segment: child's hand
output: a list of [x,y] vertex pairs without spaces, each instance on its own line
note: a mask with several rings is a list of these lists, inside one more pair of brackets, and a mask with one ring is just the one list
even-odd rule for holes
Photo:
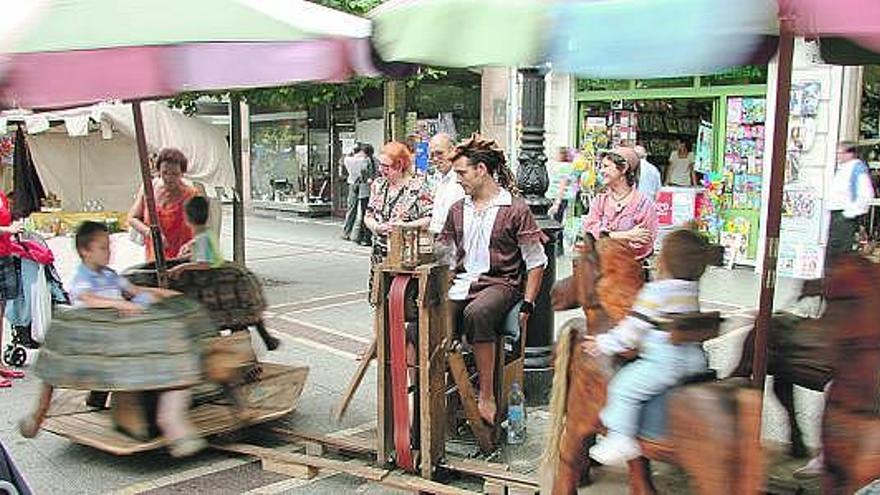
[[158,288],[160,289],[155,289],[155,295],[160,298],[164,299],[165,298],[173,297],[181,294],[180,292],[168,289],[164,289]]
[[182,246],[177,254],[177,258],[188,258],[192,256],[192,248],[193,242],[191,241]]
[[582,344],[582,350],[586,353],[593,357],[597,357],[603,354],[599,348],[595,336],[586,336],[584,341]]
[[122,301],[118,304],[117,308],[122,315],[127,316],[133,316],[141,314],[144,312],[144,308],[137,304],[133,303],[129,301]]

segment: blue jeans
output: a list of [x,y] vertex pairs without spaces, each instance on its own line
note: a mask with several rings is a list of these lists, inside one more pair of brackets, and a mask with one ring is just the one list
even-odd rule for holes
[[608,398],[607,403],[600,416],[603,423],[609,430],[634,438],[638,433],[640,413],[645,403],[681,382],[686,377],[706,371],[708,362],[700,344],[691,344],[673,345],[663,336],[649,335],[638,360],[626,365],[614,375],[609,385]]

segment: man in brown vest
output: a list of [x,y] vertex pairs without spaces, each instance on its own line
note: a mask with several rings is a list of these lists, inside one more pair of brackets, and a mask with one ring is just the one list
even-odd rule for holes
[[505,162],[504,152],[493,142],[476,134],[455,148],[450,157],[466,196],[451,206],[443,229],[438,237],[440,252],[445,252],[454,277],[449,293],[453,320],[458,335],[465,335],[473,347],[480,380],[478,403],[481,418],[493,425],[497,409],[494,394],[494,370],[496,343],[507,313],[521,300],[520,327],[525,328],[539,292],[547,259],[543,247],[546,237],[538,226],[528,206],[521,198],[513,196],[515,189],[513,177]]

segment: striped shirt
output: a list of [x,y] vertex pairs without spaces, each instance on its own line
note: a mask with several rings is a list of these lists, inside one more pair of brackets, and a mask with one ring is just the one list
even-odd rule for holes
[[649,321],[660,319],[669,314],[694,312],[699,311],[698,292],[698,282],[678,279],[663,279],[648,283],[640,291],[629,315],[608,333],[597,336],[598,347],[603,354],[612,355],[631,349],[638,348],[641,342],[647,338],[664,340],[668,339],[668,333],[658,329]]

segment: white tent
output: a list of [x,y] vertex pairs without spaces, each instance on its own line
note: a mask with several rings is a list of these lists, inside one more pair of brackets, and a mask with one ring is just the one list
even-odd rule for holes
[[[140,173],[131,107],[127,105],[102,104],[89,107],[26,116],[22,119],[27,127],[29,148],[45,190],[60,197],[64,211],[82,211],[89,201],[99,201],[105,210],[127,211],[141,185]],[[173,110],[161,103],[143,103],[145,133],[149,152],[156,152],[165,147],[177,147],[189,158],[187,176],[190,180],[203,184],[210,196],[216,187],[230,188],[234,186],[234,174],[225,130]],[[63,121],[65,125],[44,130],[46,123]]]

